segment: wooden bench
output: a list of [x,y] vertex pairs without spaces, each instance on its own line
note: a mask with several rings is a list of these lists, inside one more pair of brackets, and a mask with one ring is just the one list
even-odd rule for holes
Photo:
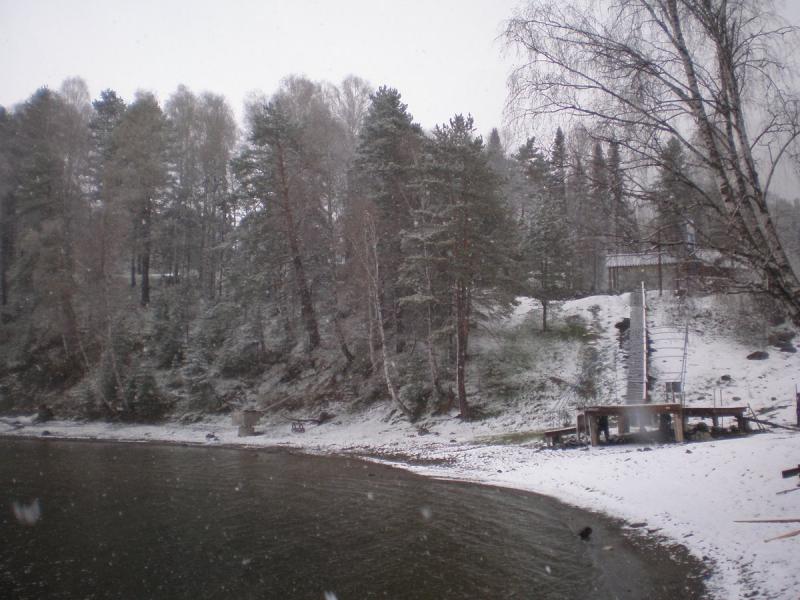
[[557,429],[546,430],[544,433],[544,437],[546,442],[548,446],[553,446],[560,441],[562,436],[577,433],[577,426],[570,426]]

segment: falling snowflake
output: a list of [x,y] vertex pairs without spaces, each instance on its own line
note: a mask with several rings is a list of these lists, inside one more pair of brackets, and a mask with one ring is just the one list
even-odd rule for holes
[[23,504],[15,501],[12,505],[13,512],[17,520],[22,524],[32,526],[36,524],[41,517],[41,508],[38,497],[28,505]]

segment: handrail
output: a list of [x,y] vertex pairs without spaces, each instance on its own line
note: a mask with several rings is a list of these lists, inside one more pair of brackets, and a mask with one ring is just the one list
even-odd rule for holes
[[646,294],[644,282],[641,282],[642,306],[642,347],[643,365],[642,398],[642,402],[646,404],[647,396],[647,360],[648,356],[647,349],[647,331],[646,308]]

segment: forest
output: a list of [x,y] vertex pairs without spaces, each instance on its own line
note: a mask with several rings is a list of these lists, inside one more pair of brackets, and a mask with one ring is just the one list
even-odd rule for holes
[[[471,336],[486,320],[509,312],[519,296],[535,297],[543,308],[539,332],[547,333],[549,304],[608,291],[605,262],[609,254],[654,252],[685,255],[700,246],[745,261],[756,273],[730,288],[772,294],[795,320],[798,301],[787,260],[796,263],[800,248],[800,205],[771,195],[766,226],[768,245],[730,204],[733,193],[767,207],[766,193],[746,190],[736,172],[742,143],[714,132],[728,123],[731,137],[742,127],[730,101],[706,122],[681,92],[670,106],[658,92],[667,76],[641,67],[640,114],[668,114],[662,122],[633,121],[630,99],[625,116],[610,105],[583,105],[595,120],[551,121],[542,135],[518,140],[493,128],[484,141],[470,115],[459,114],[428,132],[419,125],[397,89],[373,86],[353,75],[336,85],[288,75],[275,93],[249,101],[241,128],[223,95],[180,87],[162,103],[148,91],[126,100],[109,88],[93,100],[81,78],[66,79],[58,91],[42,87],[17,106],[0,110],[0,412],[22,411],[46,401],[67,415],[152,422],[167,416],[223,412],[243,403],[311,409],[335,401],[357,407],[386,397],[405,419],[456,408],[463,419],[475,418],[469,389]],[[558,37],[540,11],[559,6],[541,2],[508,24],[507,39],[535,56],[547,56],[551,67],[569,59],[544,46]],[[512,81],[512,92],[547,113],[562,100],[548,95],[551,85],[532,63],[522,65]],[[608,58],[607,75],[612,83],[641,49],[634,44]],[[600,52],[591,32],[574,29],[575,51]],[[671,123],[680,102],[687,118],[697,118],[698,137]],[[727,138],[733,159],[694,150],[720,144]],[[561,80],[561,89],[583,89],[579,80]],[[722,75],[739,66],[719,62]],[[719,56],[738,59],[720,45]]]

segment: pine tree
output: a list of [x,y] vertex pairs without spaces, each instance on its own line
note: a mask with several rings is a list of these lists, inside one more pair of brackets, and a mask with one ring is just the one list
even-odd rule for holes
[[610,201],[608,168],[601,144],[596,141],[593,150],[590,179],[591,183],[589,204],[591,212],[591,226],[587,232],[589,236],[587,261],[590,266],[590,291],[595,292],[599,291],[604,280],[603,273],[605,255],[608,242],[610,227]]
[[153,244],[154,219],[158,217],[156,210],[165,197],[168,181],[168,155],[167,122],[155,97],[148,93],[140,93],[135,100],[127,109],[113,135],[116,152],[114,159],[114,168],[119,178],[119,195],[127,210],[130,226],[129,240],[131,285],[135,287],[137,271],[141,276],[140,291],[140,303],[144,308],[150,304],[150,272]]
[[80,280],[76,257],[77,249],[85,228],[88,206],[82,185],[86,175],[88,131],[80,115],[58,95],[46,89],[39,89],[15,114],[15,124],[12,192],[14,196],[15,214],[13,225],[14,246],[21,258],[11,263],[10,284],[20,290],[16,311],[32,319],[31,324],[34,331],[46,322],[38,342],[42,347],[27,349],[34,353],[53,344],[63,349],[64,356],[57,373],[49,373],[65,380],[82,371],[87,364],[81,337],[77,297]]
[[125,102],[112,90],[105,90],[93,104],[94,112],[89,124],[92,141],[92,150],[90,156],[90,168],[94,194],[94,201],[99,209],[99,217],[95,227],[95,250],[92,254],[94,265],[92,271],[94,281],[105,281],[115,264],[116,254],[120,251],[119,242],[123,228],[121,223],[123,210],[116,198],[120,185],[119,174],[115,169],[115,152],[114,131],[120,123],[126,110]]
[[7,306],[9,299],[9,270],[14,254],[14,233],[16,217],[16,204],[11,183],[13,124],[11,117],[4,107],[0,106],[0,306]]
[[613,140],[610,145],[608,164],[608,181],[610,208],[610,222],[609,241],[611,246],[617,250],[624,249],[629,251],[635,249],[638,238],[636,220],[632,208],[629,204],[625,191],[624,177],[620,152],[620,143]]
[[551,176],[550,193],[552,200],[560,211],[563,217],[567,217],[567,191],[566,187],[567,183],[567,155],[564,135],[562,129],[558,127],[555,135],[550,158]]
[[379,247],[378,252],[382,275],[381,294],[387,326],[394,334],[396,352],[403,352],[405,345],[405,327],[401,299],[406,293],[401,286],[402,243],[400,232],[409,228],[412,223],[412,213],[419,205],[417,194],[418,183],[417,164],[423,140],[421,129],[414,121],[397,90],[383,86],[371,96],[371,102],[364,119],[359,139],[355,164],[356,193],[370,199],[377,206],[376,227]]
[[292,271],[295,289],[301,310],[301,318],[307,337],[306,349],[310,352],[317,348],[321,341],[318,322],[307,271],[308,259],[301,230],[310,200],[307,196],[305,185],[308,181],[307,163],[309,148],[303,144],[302,131],[304,124],[292,116],[289,98],[278,95],[269,102],[252,107],[250,118],[249,146],[239,160],[238,174],[250,191],[263,207],[266,219],[281,236]]
[[542,327],[546,332],[548,325],[548,311],[550,302],[563,297],[568,287],[568,276],[571,269],[573,253],[572,239],[567,218],[565,170],[564,161],[560,158],[563,147],[563,136],[557,136],[553,151],[558,159],[557,166],[547,159],[531,137],[515,156],[525,177],[530,217],[527,227],[527,237],[524,249],[529,270],[533,278],[533,294],[542,304]]
[[446,269],[451,296],[455,349],[456,392],[462,419],[470,419],[470,410],[466,390],[466,373],[470,332],[476,317],[489,311],[508,308],[519,290],[519,269],[513,258],[513,230],[508,213],[499,195],[500,181],[490,166],[481,139],[475,136],[472,118],[457,115],[446,125],[434,129],[428,168],[427,190],[432,196],[432,223],[436,223],[438,243],[442,256],[446,257]]
[[655,236],[654,242],[661,248],[665,248],[671,253],[682,254],[687,251],[687,235],[692,235],[697,227],[702,228],[701,192],[697,190],[682,146],[677,139],[671,138],[667,143],[662,154],[662,164],[659,170],[658,182],[652,195],[657,211]]

